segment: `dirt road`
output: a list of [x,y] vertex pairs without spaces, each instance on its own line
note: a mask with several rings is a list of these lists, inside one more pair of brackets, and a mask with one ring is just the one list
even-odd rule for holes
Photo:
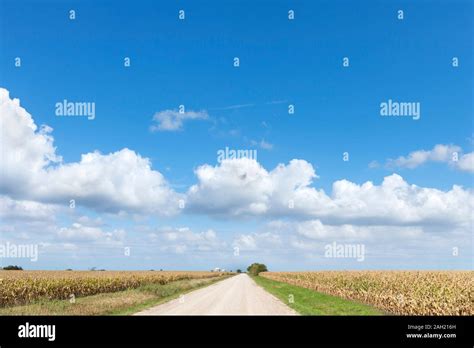
[[179,298],[137,313],[134,315],[297,315],[294,311],[260,287],[246,274],[241,274],[218,282],[212,285],[183,295]]

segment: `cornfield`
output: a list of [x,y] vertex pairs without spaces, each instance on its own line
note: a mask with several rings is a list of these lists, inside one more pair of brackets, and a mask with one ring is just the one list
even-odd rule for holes
[[219,277],[228,273],[174,271],[170,272],[164,271],[0,271],[0,307],[24,304],[41,299],[68,299],[72,296],[77,297],[86,296],[109,292],[113,292],[136,288],[146,284],[166,284],[173,281]]
[[474,315],[474,272],[470,271],[320,271],[318,272],[268,272],[260,273],[260,276],[277,281],[283,282],[351,300],[362,302],[378,308],[388,313],[400,315]]

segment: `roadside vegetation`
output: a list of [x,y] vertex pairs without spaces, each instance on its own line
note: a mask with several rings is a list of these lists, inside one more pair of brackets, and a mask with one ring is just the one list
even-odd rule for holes
[[319,271],[317,272],[269,272],[261,273],[260,276],[273,281],[283,282],[293,286],[302,287],[312,291],[333,295],[347,300],[358,301],[377,308],[387,313],[398,315],[474,315],[474,271]]
[[253,276],[257,276],[260,272],[264,272],[268,271],[266,265],[258,263],[254,263],[248,267],[247,270],[249,274]]
[[360,303],[343,299],[339,297],[328,295],[301,287],[268,279],[261,276],[252,276],[256,283],[267,291],[272,294],[297,312],[303,315],[380,315],[385,314],[379,310],[367,305]]
[[21,305],[44,299],[51,300],[65,300],[106,293],[128,290],[141,287],[150,284],[158,284],[162,285],[172,282],[182,280],[213,278],[221,278],[230,273],[220,272],[199,272],[177,271],[29,271],[1,270],[0,275],[0,307]]
[[102,293],[95,295],[66,300],[52,299],[54,300],[42,299],[29,304],[23,305],[0,308],[0,315],[130,315],[150,307],[169,301],[178,297],[182,294],[204,287],[231,276],[233,276],[228,274],[218,277],[195,279],[188,279],[173,281],[165,284],[155,283],[145,284],[133,289],[108,293]]

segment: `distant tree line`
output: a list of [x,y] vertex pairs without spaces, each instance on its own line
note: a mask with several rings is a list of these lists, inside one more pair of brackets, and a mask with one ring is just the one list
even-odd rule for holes
[[8,265],[8,266],[1,268],[0,269],[7,270],[23,270],[22,267],[15,265]]

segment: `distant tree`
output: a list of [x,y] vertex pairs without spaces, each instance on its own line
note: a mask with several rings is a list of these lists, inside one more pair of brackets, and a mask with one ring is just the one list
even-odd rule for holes
[[237,272],[238,273],[242,273],[241,269],[237,269],[236,273]]
[[266,265],[258,263],[254,263],[248,267],[247,270],[249,274],[256,276],[261,272],[265,272],[268,271]]
[[22,267],[15,265],[7,265],[9,266],[3,267],[3,270],[23,270]]
[[67,269],[65,270],[67,271],[74,271],[70,268],[69,268]]

